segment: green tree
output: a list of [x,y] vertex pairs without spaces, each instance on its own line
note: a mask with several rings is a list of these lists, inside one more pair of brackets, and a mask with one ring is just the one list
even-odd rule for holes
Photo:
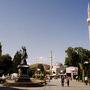
[[20,63],[21,63],[21,55],[20,51],[17,51],[15,55],[14,54],[13,65],[13,72],[17,72],[17,68]]
[[78,60],[79,58],[79,63],[82,63],[83,65],[83,62],[88,60],[89,56],[88,58],[88,50],[81,47],[76,47],[75,49],[75,53],[76,51],[79,56]]
[[4,55],[3,54],[0,58],[0,65],[2,68],[1,69],[3,70],[3,74],[11,73],[12,71],[12,59],[10,55],[8,54]]
[[65,65],[70,66],[77,66],[78,58],[79,57],[77,53],[76,53],[74,48],[70,47],[65,51],[67,53],[67,57],[65,59]]
[[44,79],[45,73],[44,67],[43,64],[38,64],[38,67],[36,68],[40,69],[40,77],[38,78],[43,79]]
[[67,53],[67,57],[65,59],[65,65],[69,66],[73,65],[71,66],[77,66],[78,68],[78,73],[80,77],[78,78],[83,79],[83,74],[85,65],[85,61],[86,61],[90,62],[90,51],[81,47],[74,47],[76,48],[69,47],[65,52]]
[[[42,64],[32,64],[34,65],[30,65],[30,76],[35,78],[35,77],[39,79],[44,79],[44,77],[46,73],[45,68],[44,70],[44,65]],[[39,76],[35,75],[38,74],[39,74]]]
[[65,52],[67,53],[67,57],[65,59],[65,65],[71,66],[70,65],[74,66],[78,66],[79,62],[80,63],[83,65],[85,61],[89,61],[90,59],[89,60],[90,56],[90,51],[81,47],[74,47],[76,48],[69,47]]

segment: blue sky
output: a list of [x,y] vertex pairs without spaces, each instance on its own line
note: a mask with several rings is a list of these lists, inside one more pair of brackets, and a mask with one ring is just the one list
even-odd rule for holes
[[[87,16],[87,9],[89,0],[0,0],[0,40],[2,44],[3,48],[3,54],[9,53],[12,57],[12,59],[17,50],[20,50],[22,46],[26,46],[28,55],[28,59],[27,60],[29,64],[35,63],[41,60],[42,62],[50,64],[50,52],[52,49],[53,55],[53,63],[60,62],[64,63],[65,57],[65,50],[69,47],[82,47],[88,49],[90,48],[88,33],[87,20],[86,22]],[[39,58],[40,60],[37,59]]]

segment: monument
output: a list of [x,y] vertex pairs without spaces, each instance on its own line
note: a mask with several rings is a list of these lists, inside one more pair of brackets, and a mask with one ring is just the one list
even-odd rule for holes
[[18,82],[30,82],[29,71],[29,65],[27,65],[27,61],[26,60],[28,56],[26,50],[26,48],[24,47],[22,47],[21,54],[21,61],[20,66],[19,64],[17,68],[18,68],[19,77],[17,81]]
[[7,79],[5,83],[4,82],[4,86],[18,86],[16,87],[20,86],[18,87],[22,86],[20,87],[26,86],[24,87],[30,86],[34,83],[32,82],[31,81],[29,75],[29,65],[27,65],[27,60],[26,62],[27,56],[28,58],[27,52],[25,47],[22,47],[21,51],[20,49],[21,58],[21,62],[18,66],[17,68],[18,70],[18,78],[16,79]]
[[22,47],[21,51],[20,49],[21,59],[21,63],[19,64],[17,68],[18,70],[18,78],[14,80],[15,79],[11,80],[13,79],[7,79],[5,83],[4,82],[4,86],[8,86],[9,87],[10,86],[23,87],[38,86],[43,86],[44,81],[40,80],[37,80],[33,78],[34,79],[31,78],[30,80],[29,71],[29,65],[28,65],[26,60],[28,56],[27,53],[26,48],[24,47]]

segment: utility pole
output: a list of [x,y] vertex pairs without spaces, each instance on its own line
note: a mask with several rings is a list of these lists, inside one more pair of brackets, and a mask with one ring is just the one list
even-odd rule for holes
[[52,59],[53,61],[52,51],[49,53],[51,54],[50,57],[51,62],[50,69],[50,73],[52,76]]

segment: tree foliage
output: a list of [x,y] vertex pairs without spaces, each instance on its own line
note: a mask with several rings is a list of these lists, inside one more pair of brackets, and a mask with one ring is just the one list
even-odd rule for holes
[[76,47],[74,48],[70,47],[65,51],[67,55],[65,59],[65,65],[70,66],[78,66],[80,62],[82,65],[83,65],[85,61],[86,61],[90,62],[90,51],[81,47]]
[[21,55],[20,51],[17,51],[15,55],[14,54],[13,65],[13,72],[17,72],[17,68],[20,63],[21,63]]
[[0,56],[0,66],[1,68],[0,69],[3,70],[3,74],[11,73],[12,69],[12,59],[10,55],[8,54]]
[[23,64],[27,64],[27,61],[26,60],[28,56],[26,50],[25,46],[24,48],[23,46],[22,48],[19,52],[18,50],[14,56],[13,63],[13,72],[19,72],[17,71],[18,65]]
[[[30,76],[35,78],[36,76],[34,75],[39,73],[38,72],[40,73],[38,74],[43,74],[43,76],[39,76],[38,78],[40,79],[44,79],[44,77],[46,73],[45,69],[43,64],[32,64],[34,65],[30,65]],[[39,68],[39,71],[38,70]]]

